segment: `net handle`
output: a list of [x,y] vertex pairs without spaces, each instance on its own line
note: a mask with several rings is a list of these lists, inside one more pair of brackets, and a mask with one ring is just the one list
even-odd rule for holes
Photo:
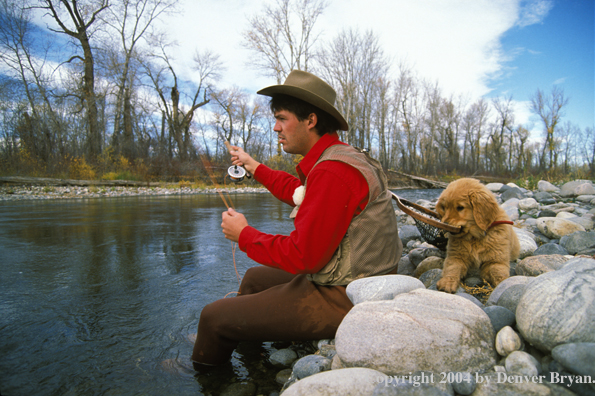
[[[425,223],[448,232],[455,234],[461,231],[461,226],[452,226],[440,221],[440,216],[435,212],[422,206],[401,198],[396,195],[395,193],[391,192],[392,197],[396,202],[398,207],[404,212],[414,218]],[[427,215],[423,215],[408,208],[412,207],[422,212]]]

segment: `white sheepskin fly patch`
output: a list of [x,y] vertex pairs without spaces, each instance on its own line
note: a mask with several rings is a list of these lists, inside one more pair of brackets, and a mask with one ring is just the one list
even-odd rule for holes
[[304,199],[305,195],[305,187],[303,186],[299,186],[301,187],[296,188],[293,194],[292,199],[296,206],[300,206]]

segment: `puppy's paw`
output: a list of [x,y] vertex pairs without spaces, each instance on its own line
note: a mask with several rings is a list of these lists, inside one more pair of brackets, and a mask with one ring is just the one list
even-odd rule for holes
[[437,288],[448,293],[455,293],[458,288],[459,284],[459,279],[454,278],[450,277],[442,277],[437,283]]

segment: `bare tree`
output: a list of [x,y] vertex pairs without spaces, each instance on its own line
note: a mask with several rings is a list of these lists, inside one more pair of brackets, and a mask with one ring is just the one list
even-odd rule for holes
[[46,11],[58,25],[60,29],[49,28],[54,32],[66,34],[77,42],[82,52],[82,56],[78,54],[72,56],[68,62],[78,59],[83,63],[82,90],[81,100],[85,106],[88,126],[87,151],[90,160],[95,161],[102,149],[102,134],[98,120],[98,113],[97,98],[95,90],[95,61],[91,44],[91,39],[99,15],[109,7],[109,0],[90,0],[80,2],[76,0],[40,0],[40,8]]
[[276,0],[273,6],[265,5],[262,13],[249,18],[250,27],[243,34],[243,46],[256,54],[251,64],[262,71],[264,75],[275,77],[278,84],[281,84],[289,72],[294,69],[308,71],[318,37],[313,30],[317,20],[327,6],[326,0]]
[[[190,128],[194,113],[197,109],[209,103],[212,90],[211,84],[219,78],[219,73],[222,69],[219,56],[209,51],[197,52],[194,57],[194,70],[198,76],[198,83],[193,85],[193,89],[189,90],[189,95],[185,96],[179,81],[172,62],[165,49],[170,44],[158,39],[154,44],[157,48],[158,52],[151,57],[156,63],[145,63],[145,69],[160,99],[160,105],[163,117],[168,125],[169,139],[173,139],[178,149],[178,156],[181,161],[186,161],[189,157],[193,150],[190,133]],[[174,154],[170,143],[168,152],[170,157]]]
[[[550,96],[546,96],[539,88],[531,99],[531,110],[538,115],[543,123],[545,135],[545,139],[540,158],[540,170],[550,169],[557,164],[554,161],[556,141],[556,131],[561,118],[564,114],[563,110],[568,103],[568,98],[565,97],[563,89],[556,85],[552,88]],[[549,158],[548,164],[545,163],[546,157]]]
[[[110,69],[117,77],[112,138],[112,146],[116,153],[121,153],[131,160],[134,156],[133,113],[132,97],[134,89],[136,67],[131,64],[138,53],[139,42],[146,34],[154,22],[164,14],[172,10],[177,0],[115,0],[103,15],[102,19],[118,36],[119,44],[114,45],[115,51]],[[107,43],[106,49],[110,47]]]

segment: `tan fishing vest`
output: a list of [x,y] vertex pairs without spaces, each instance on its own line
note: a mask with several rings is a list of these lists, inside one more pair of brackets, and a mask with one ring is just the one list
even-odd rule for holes
[[[317,274],[308,274],[308,279],[319,285],[346,285],[354,280],[370,276],[386,274],[396,267],[402,252],[402,244],[398,234],[397,222],[390,194],[387,188],[387,180],[379,162],[350,146],[340,145],[333,145],[325,150],[314,167],[323,161],[340,161],[352,166],[360,171],[367,181],[369,188],[368,204],[362,212],[353,218],[346,234],[329,262]],[[306,178],[306,194],[308,193]]]

